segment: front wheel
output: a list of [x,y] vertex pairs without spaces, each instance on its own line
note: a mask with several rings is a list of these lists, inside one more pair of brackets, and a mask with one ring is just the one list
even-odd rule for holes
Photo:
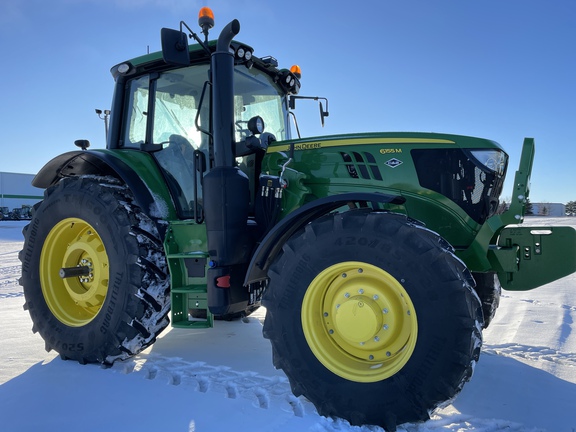
[[157,336],[169,323],[167,316],[170,307],[165,256],[154,223],[134,204],[132,195],[128,188],[111,178],[78,177],[64,179],[46,191],[44,201],[36,205],[32,221],[23,230],[25,241],[19,256],[22,263],[22,275],[20,282],[24,289],[25,303],[33,322],[33,331],[39,333],[45,341],[46,349],[58,351],[63,359],[75,359],[81,363],[94,362],[109,364],[137,353],[154,342]]
[[500,302],[502,288],[496,272],[491,272],[483,273],[475,272],[472,274],[476,283],[475,289],[482,303],[482,307],[484,319],[484,328],[487,328],[494,318]]
[[296,395],[303,395],[313,402],[321,415],[342,417],[354,424],[376,424],[393,431],[401,423],[427,420],[431,411],[456,395],[470,378],[481,349],[482,310],[480,302],[473,289],[473,279],[461,261],[454,256],[448,244],[436,234],[419,226],[402,215],[380,212],[351,211],[346,213],[327,216],[311,223],[289,240],[269,272],[270,284],[262,301],[267,310],[263,334],[271,340],[275,366],[284,370]]

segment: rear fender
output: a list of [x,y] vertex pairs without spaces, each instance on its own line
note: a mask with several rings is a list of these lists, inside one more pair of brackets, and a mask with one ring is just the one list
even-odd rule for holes
[[[245,285],[267,279],[267,271],[287,240],[297,231],[304,226],[314,220],[350,203],[366,202],[373,203],[389,203],[399,205],[405,203],[405,197],[375,193],[360,192],[358,193],[347,193],[320,198],[304,205],[288,215],[272,228],[262,241],[253,256],[246,274]],[[377,204],[373,204],[373,208],[377,208]]]
[[520,291],[529,290],[546,284],[576,272],[576,230],[571,227],[530,227],[510,226],[503,229],[499,236],[496,247],[490,249],[488,255],[493,267],[497,272],[503,289]]
[[38,173],[32,181],[33,186],[46,189],[62,178],[66,177],[92,175],[99,176],[111,176],[123,181],[131,190],[139,207],[148,215],[154,219],[176,219],[176,211],[169,192],[157,167],[151,157],[147,153],[131,150],[95,150],[91,151],[73,151],[62,154],[49,161]]

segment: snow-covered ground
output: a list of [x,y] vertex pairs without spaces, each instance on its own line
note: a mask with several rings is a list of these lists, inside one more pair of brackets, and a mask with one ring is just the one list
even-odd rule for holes
[[[150,348],[131,360],[116,364],[109,369],[63,361],[54,353],[45,353],[43,340],[31,331],[32,322],[22,307],[24,301],[22,289],[18,283],[20,264],[17,256],[22,244],[21,228],[25,223],[0,221],[0,430],[8,432],[25,431],[240,431],[302,431],[321,432],[344,431],[382,431],[375,426],[353,427],[343,420],[322,418],[307,400],[292,396],[286,376],[272,367],[270,344],[262,338],[263,310],[242,322],[216,322],[214,329],[196,331],[170,329]],[[473,378],[453,404],[438,412],[428,423],[403,425],[397,430],[407,432],[454,431],[531,431],[576,432],[576,330],[576,274],[558,281],[530,292],[505,292],[495,319],[485,334],[485,346]],[[576,218],[529,218],[528,223],[568,225],[576,226]]]

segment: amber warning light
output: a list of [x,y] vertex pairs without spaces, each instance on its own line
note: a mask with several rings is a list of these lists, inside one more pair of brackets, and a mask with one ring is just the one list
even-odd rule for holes
[[202,28],[202,32],[208,39],[208,34],[209,30],[213,27],[215,23],[214,19],[214,15],[212,11],[209,7],[202,7],[199,12],[198,19],[198,25]]
[[290,72],[292,72],[299,80],[301,77],[301,70],[300,66],[296,65],[294,65],[290,68]]

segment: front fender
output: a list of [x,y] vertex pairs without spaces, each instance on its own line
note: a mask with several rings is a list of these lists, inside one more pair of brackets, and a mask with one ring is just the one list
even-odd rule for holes
[[47,188],[54,184],[62,178],[83,175],[112,176],[123,181],[129,188],[133,194],[137,205],[147,214],[155,219],[176,219],[176,212],[170,194],[156,165],[148,153],[132,150],[108,150],[101,149],[89,151],[73,151],[62,154],[49,161],[38,173],[32,181],[33,185],[40,188]]
[[379,203],[389,203],[399,205],[405,203],[405,198],[399,196],[365,192],[354,192],[320,198],[304,205],[291,213],[274,226],[261,242],[253,256],[246,274],[245,285],[266,279],[268,270],[285,243],[294,233],[307,224],[316,219],[350,203],[362,202]]

